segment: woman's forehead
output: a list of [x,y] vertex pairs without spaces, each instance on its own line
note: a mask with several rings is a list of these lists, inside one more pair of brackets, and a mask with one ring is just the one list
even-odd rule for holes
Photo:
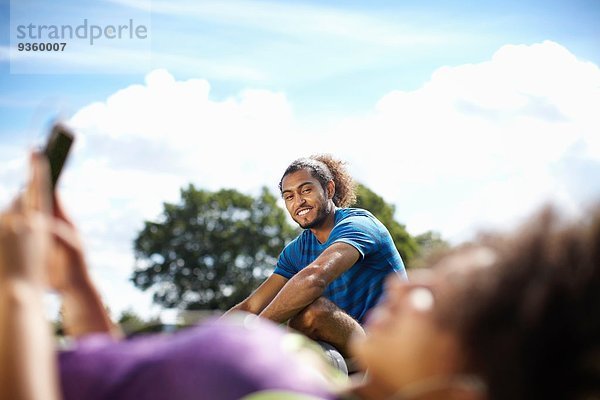
[[496,252],[488,247],[482,246],[474,246],[457,250],[451,254],[443,258],[434,266],[434,270],[439,271],[439,273],[470,273],[471,271],[492,266],[497,260]]
[[411,272],[410,276],[410,280],[415,283],[422,282],[441,282],[458,279],[465,278],[472,274],[473,272],[490,267],[496,262],[497,258],[496,253],[490,248],[483,246],[474,246],[456,250],[442,258],[431,267]]

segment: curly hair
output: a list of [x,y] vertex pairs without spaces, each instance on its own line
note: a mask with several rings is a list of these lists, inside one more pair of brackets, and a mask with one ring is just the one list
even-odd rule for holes
[[489,399],[571,399],[598,398],[600,394],[600,206],[587,221],[565,224],[552,209],[547,208],[514,236],[488,235],[480,238],[480,243],[497,253],[497,261],[491,269],[478,272],[476,283],[464,296],[454,321],[458,336],[467,355],[467,363],[472,371],[479,374],[488,386]]
[[294,161],[287,167],[279,183],[280,194],[282,191],[282,183],[284,178],[288,175],[297,171],[305,169],[309,171],[313,177],[319,181],[324,190],[328,183],[332,179],[335,185],[335,193],[333,197],[334,204],[339,207],[349,207],[356,202],[356,190],[357,186],[353,179],[346,169],[346,163],[340,160],[335,159],[329,154],[317,154],[309,157],[301,158]]

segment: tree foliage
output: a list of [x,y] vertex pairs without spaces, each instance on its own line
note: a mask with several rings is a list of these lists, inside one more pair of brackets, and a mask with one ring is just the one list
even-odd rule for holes
[[[181,190],[181,201],[176,204],[165,203],[162,214],[157,221],[146,221],[134,242],[136,266],[131,279],[137,288],[152,291],[154,301],[164,307],[194,310],[226,310],[244,299],[268,276],[276,262],[279,253],[298,231],[288,224],[286,211],[277,205],[277,199],[265,187],[256,198],[233,190],[222,190],[215,192],[196,189],[192,184]],[[357,207],[369,210],[387,227],[398,250],[408,266],[415,257],[423,255],[423,250],[446,245],[436,232],[427,232],[414,238],[406,231],[405,227],[394,219],[395,208],[365,186],[359,185]]]
[[153,290],[153,301],[166,307],[178,307],[184,309],[228,309],[248,296],[271,271],[281,250],[296,232],[287,222],[285,211],[276,205],[277,199],[265,187],[257,198],[240,193],[235,190],[223,190],[212,192],[196,189],[192,184],[181,190],[181,202],[177,204],[165,203],[160,221],[146,221],[144,227],[134,242],[136,268],[131,278],[135,286],[143,290]]
[[117,321],[122,330],[126,335],[130,335],[131,333],[139,331],[150,324],[157,323],[159,320],[155,318],[147,321],[130,309],[127,309],[122,312]]
[[405,226],[401,224],[394,219],[395,209],[394,205],[386,203],[383,198],[378,195],[360,183],[357,188],[357,202],[354,207],[362,208],[368,210],[384,224],[390,233],[395,244],[404,261],[408,266],[410,262],[416,255],[419,249],[419,245],[413,237],[406,231]]
[[414,237],[418,244],[419,248],[416,258],[411,262],[411,267],[418,268],[428,267],[429,259],[431,257],[450,248],[450,244],[443,239],[442,238],[439,232],[431,231],[427,231]]

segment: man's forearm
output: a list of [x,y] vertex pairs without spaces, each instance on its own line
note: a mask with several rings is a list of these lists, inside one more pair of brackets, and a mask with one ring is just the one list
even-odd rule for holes
[[259,315],[280,323],[292,318],[322,295],[328,284],[338,277],[358,260],[360,253],[353,247],[345,243],[334,243],[324,251],[316,260],[292,277]]
[[246,312],[254,314],[258,314],[259,310],[257,313],[257,311],[253,312],[248,305],[247,301],[243,301],[234,306],[225,312],[224,312],[223,316],[227,316],[233,313],[240,312]]
[[296,315],[306,307],[316,300],[324,291],[327,283],[319,277],[313,275],[305,276],[299,273],[288,281],[287,283],[277,295],[258,316],[266,318],[278,323],[283,323]]
[[237,311],[243,311],[258,315],[270,304],[279,292],[286,284],[288,280],[282,276],[277,274],[273,274],[264,282],[247,298],[226,312],[225,315]]

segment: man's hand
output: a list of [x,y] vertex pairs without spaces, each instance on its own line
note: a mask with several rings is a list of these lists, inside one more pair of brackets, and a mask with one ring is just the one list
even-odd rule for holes
[[246,299],[225,313],[225,315],[237,311],[242,311],[259,315],[275,297],[286,284],[288,280],[282,276],[277,274],[273,274],[268,278]]

